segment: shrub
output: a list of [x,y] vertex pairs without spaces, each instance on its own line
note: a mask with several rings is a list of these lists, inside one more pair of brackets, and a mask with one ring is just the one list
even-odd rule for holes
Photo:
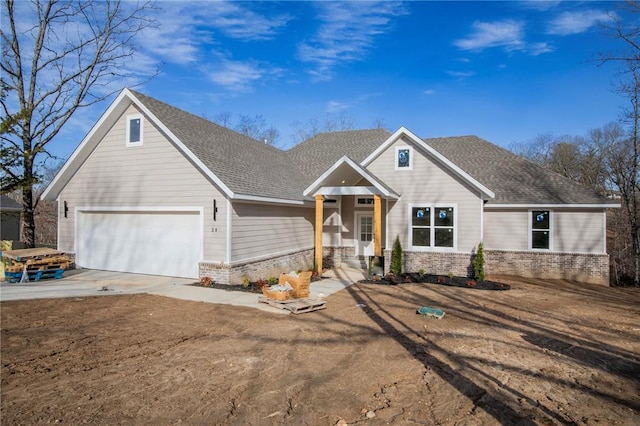
[[242,279],[242,285],[245,289],[246,288],[249,286],[250,282],[250,280],[248,276],[243,276]]
[[390,268],[391,272],[398,277],[402,272],[402,255],[403,253],[401,244],[398,236],[396,236],[392,251],[392,256]]
[[478,281],[484,281],[485,277],[485,262],[482,242],[479,242],[476,254],[472,262],[474,273],[474,278]]
[[207,276],[204,276],[200,278],[200,282],[201,286],[208,287],[210,287],[214,282],[211,277]]

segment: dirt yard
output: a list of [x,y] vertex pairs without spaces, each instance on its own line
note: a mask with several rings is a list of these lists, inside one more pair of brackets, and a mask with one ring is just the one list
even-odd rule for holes
[[[327,298],[327,310],[287,316],[250,309],[177,300],[146,295],[1,302],[1,424],[190,424],[293,425],[414,424],[439,425],[541,424],[640,425],[640,290],[581,285],[567,282],[540,282],[493,276],[513,286],[510,291],[485,291],[424,284],[380,285],[360,283]],[[415,312],[421,305],[442,308],[446,313],[442,320],[424,318]]]

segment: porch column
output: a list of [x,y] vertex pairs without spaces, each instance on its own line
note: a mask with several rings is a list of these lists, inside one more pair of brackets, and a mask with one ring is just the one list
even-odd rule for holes
[[315,213],[315,257],[316,271],[318,275],[322,275],[322,269],[323,249],[322,245],[323,223],[323,195],[316,195],[315,198],[316,202]]
[[381,208],[381,196],[378,194],[374,194],[374,249],[374,256],[382,256],[381,243],[381,225],[382,221]]

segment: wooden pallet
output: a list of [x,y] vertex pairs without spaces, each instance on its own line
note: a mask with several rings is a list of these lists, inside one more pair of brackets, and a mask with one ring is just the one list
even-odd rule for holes
[[[39,281],[48,278],[59,279],[63,278],[64,270],[62,269],[51,269],[53,270],[41,271],[27,271],[28,277],[30,281]],[[23,272],[5,272],[5,278],[7,282],[13,283],[20,282]]]
[[326,308],[326,301],[319,299],[312,299],[308,298],[302,299],[298,299],[282,300],[284,301],[270,299],[263,296],[259,296],[258,301],[277,308],[287,310],[294,314],[304,313],[324,309]]
[[32,261],[36,260],[40,260],[44,258],[49,258],[55,256],[64,256],[64,253],[50,248],[35,248],[31,249],[27,249],[7,250],[1,253],[2,257],[4,257],[20,262]]

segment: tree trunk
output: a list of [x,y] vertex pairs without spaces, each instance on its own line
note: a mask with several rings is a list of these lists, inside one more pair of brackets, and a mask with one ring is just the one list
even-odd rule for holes
[[24,184],[22,188],[22,218],[21,241],[25,244],[26,248],[35,248],[35,221],[33,197],[33,184],[34,180],[33,171],[33,159],[29,154],[31,150],[25,150],[26,152],[23,158],[24,164]]

